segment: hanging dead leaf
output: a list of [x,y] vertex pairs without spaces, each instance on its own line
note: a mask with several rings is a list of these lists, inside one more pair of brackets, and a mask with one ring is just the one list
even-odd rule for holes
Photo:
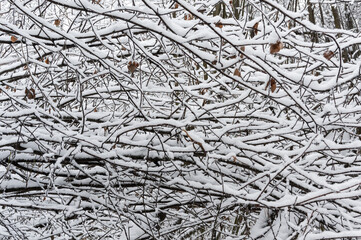
[[214,65],[218,64],[217,63],[217,59],[213,60],[211,63]]
[[229,3],[231,5],[234,3],[232,2],[234,1],[230,0]]
[[279,39],[276,43],[270,44],[270,53],[273,54],[274,54],[280,51],[283,47],[283,45],[281,41]]
[[33,88],[27,89],[29,88],[25,88],[25,96],[29,99],[35,99],[35,90]]
[[47,64],[51,63],[50,62],[48,58],[46,58],[44,62]]
[[132,73],[132,77],[136,69],[139,65],[136,61],[129,61],[127,66],[129,71]]
[[271,92],[273,93],[276,89],[276,81],[273,77],[271,80]]
[[237,67],[234,72],[234,76],[236,76],[241,77],[241,73]]
[[222,29],[223,27],[223,25],[219,20],[216,24],[215,22],[215,26]]
[[174,9],[176,9],[180,6],[179,5],[178,3],[175,3]]
[[59,26],[60,26],[61,21],[59,20],[61,19],[57,19],[54,21],[54,25],[58,27]]
[[13,36],[11,36],[11,42],[13,43],[17,41],[17,37]]
[[94,112],[98,112],[97,108],[94,108]]
[[6,84],[5,88],[8,89],[11,87],[7,85]]
[[328,60],[330,60],[333,56],[334,55],[333,51],[329,50],[326,50],[328,51],[324,52],[323,56]]
[[[245,46],[241,46],[241,48],[240,48],[243,53],[245,50]],[[242,58],[245,56],[242,54],[239,56]]]
[[254,35],[258,35],[257,34],[259,30],[258,31],[259,22],[258,22],[254,24],[252,28],[253,30]]
[[193,20],[193,15],[191,14],[187,14],[184,16],[184,20]]
[[265,89],[266,91],[269,86],[270,88],[272,93],[275,91],[277,86],[276,85],[276,80],[273,78],[271,78],[267,83]]

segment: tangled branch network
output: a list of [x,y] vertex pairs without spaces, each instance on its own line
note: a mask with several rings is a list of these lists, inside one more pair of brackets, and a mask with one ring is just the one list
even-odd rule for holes
[[[151,0],[117,1],[107,0],[2,0],[0,4],[0,171],[0,233],[3,239],[336,239],[361,237],[360,114],[360,60],[358,46],[361,42],[360,35],[350,30],[323,28],[308,21],[307,12],[293,10],[283,3],[270,0],[217,1]],[[353,49],[354,53],[345,57]]]

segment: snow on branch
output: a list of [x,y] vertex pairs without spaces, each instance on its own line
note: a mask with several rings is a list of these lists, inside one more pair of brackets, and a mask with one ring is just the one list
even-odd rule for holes
[[[163,1],[63,0],[5,0],[0,2],[0,197],[0,234],[9,239],[334,239],[361,237],[359,216],[361,173],[360,36],[353,26],[357,26],[350,14],[342,19],[339,5],[291,2],[266,0],[258,1],[204,1],[168,0]],[[334,18],[324,16],[323,12],[331,11]],[[315,15],[315,6],[321,12]]]

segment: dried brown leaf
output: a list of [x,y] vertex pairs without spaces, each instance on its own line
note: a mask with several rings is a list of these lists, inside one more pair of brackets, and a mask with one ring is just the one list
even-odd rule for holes
[[278,53],[283,47],[283,46],[282,42],[278,40],[276,43],[270,44],[270,53],[273,54]]
[[[240,48],[243,53],[245,50],[245,46],[241,46],[241,48]],[[242,58],[245,56],[242,54],[239,56]]]
[[129,71],[133,74],[134,73],[136,69],[139,65],[136,61],[129,61],[127,66]]
[[266,91],[269,86],[270,88],[272,93],[276,90],[277,86],[276,84],[276,80],[273,78],[271,78],[267,83],[265,89]]
[[35,99],[35,90],[33,88],[27,89],[29,88],[25,88],[25,96],[29,99]]
[[58,27],[59,26],[60,26],[61,21],[59,20],[61,19],[57,19],[54,21],[54,25]]
[[11,42],[13,43],[17,41],[17,37],[13,36],[11,36]]
[[257,22],[257,24],[256,22],[252,28],[254,33],[254,35],[258,35],[257,34],[259,30],[258,31],[259,22]]
[[223,25],[219,20],[216,24],[215,22],[215,26],[222,29],[223,27]]
[[328,60],[330,60],[333,56],[334,55],[333,51],[329,50],[326,50],[328,51],[324,52],[323,56]]
[[273,93],[276,89],[276,81],[273,77],[270,81],[271,87],[271,92]]
[[184,20],[193,20],[193,15],[191,14],[187,14],[184,16]]
[[241,73],[237,67],[234,72],[234,76],[236,76],[241,77]]

